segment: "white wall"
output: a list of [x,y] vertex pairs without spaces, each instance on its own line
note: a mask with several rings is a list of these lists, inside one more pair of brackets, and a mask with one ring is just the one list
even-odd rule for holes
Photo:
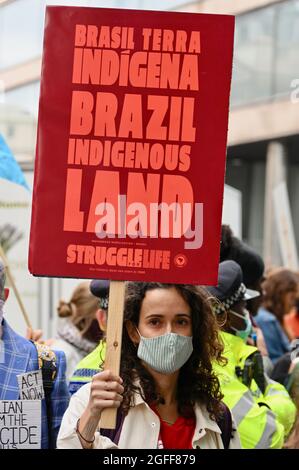
[[224,192],[224,197],[222,217],[222,223],[230,226],[235,236],[242,238],[242,192],[228,185],[225,185]]

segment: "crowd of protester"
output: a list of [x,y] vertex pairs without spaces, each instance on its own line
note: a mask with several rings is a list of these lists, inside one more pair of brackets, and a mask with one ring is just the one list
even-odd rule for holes
[[[46,398],[42,399],[41,448],[118,448],[127,449],[150,448],[183,449],[242,448],[246,449],[299,448],[299,273],[278,266],[266,270],[261,256],[233,234],[229,226],[222,225],[218,286],[198,286],[137,282],[127,282],[124,312],[121,362],[119,375],[105,369],[106,338],[109,298],[109,281],[97,280],[80,283],[67,301],[61,300],[57,308],[59,319],[56,337],[44,340],[40,331],[28,331],[26,338],[19,335],[10,327],[5,316],[5,305],[9,292],[5,284],[5,269],[0,260],[0,334],[2,353],[0,364],[0,400],[17,400],[19,396],[17,376],[41,368]],[[103,409],[117,409],[117,421],[115,430],[102,429],[99,424]]]

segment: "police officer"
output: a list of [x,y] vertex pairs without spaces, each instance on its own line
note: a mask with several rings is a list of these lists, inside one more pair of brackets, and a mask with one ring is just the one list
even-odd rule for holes
[[224,345],[224,355],[227,360],[227,365],[215,363],[214,367],[221,384],[221,389],[224,396],[223,400],[231,410],[237,426],[243,448],[281,448],[294,423],[296,410],[293,402],[284,386],[269,379],[263,369],[263,362],[260,353],[256,347],[246,344],[246,340],[251,332],[252,326],[249,313],[246,308],[246,301],[257,296],[259,292],[247,289],[243,283],[243,277],[241,268],[236,262],[229,260],[220,263],[218,286],[206,288],[218,301],[215,305],[215,312],[223,324],[221,335]]

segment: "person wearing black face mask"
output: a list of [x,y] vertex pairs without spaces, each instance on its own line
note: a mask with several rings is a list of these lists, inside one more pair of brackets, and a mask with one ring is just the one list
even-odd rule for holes
[[246,300],[246,306],[250,314],[252,325],[252,331],[248,338],[247,343],[257,347],[260,351],[262,355],[265,370],[269,376],[273,368],[273,365],[269,355],[263,333],[256,323],[255,318],[262,303],[263,297],[262,283],[265,279],[264,274],[265,266],[262,257],[250,246],[234,235],[229,225],[223,224],[221,230],[221,238],[220,261],[232,260],[238,263],[242,269],[243,277],[243,281],[246,287],[253,290],[258,291],[259,295]]
[[[236,422],[243,448],[281,448],[294,423],[295,417],[295,407],[285,388],[280,384],[270,380],[264,372],[262,357],[257,348],[245,343],[251,330],[250,318],[246,306],[246,301],[259,295],[258,292],[247,289],[243,283],[243,277],[241,268],[236,262],[229,260],[220,263],[218,285],[214,287],[206,287],[210,294],[216,298],[214,309],[216,315],[222,323],[221,337],[225,346],[224,355],[228,361],[226,365],[214,364],[214,369],[218,376],[226,405],[231,409]],[[269,408],[273,413],[269,414]]]

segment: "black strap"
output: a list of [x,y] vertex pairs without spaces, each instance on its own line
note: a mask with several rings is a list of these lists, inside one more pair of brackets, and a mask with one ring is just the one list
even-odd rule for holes
[[116,425],[115,429],[111,429],[101,428],[100,431],[101,435],[107,437],[113,442],[114,442],[117,446],[119,441],[122,428],[125,416],[124,413],[123,414],[119,408],[117,411],[117,414]]
[[53,418],[51,402],[51,394],[53,389],[54,383],[52,379],[52,372],[49,368],[44,367],[45,361],[43,361],[42,373],[43,385],[45,396],[45,398],[47,414],[48,436],[49,448],[51,448],[55,447],[55,443],[52,442],[52,420]]
[[51,394],[54,386],[54,382],[57,374],[57,368],[56,357],[55,353],[51,349],[44,345],[39,343],[34,343],[37,350],[38,358],[38,363],[42,373],[42,378],[45,397],[46,409],[47,417],[48,439],[48,448],[56,448],[56,442],[53,442],[52,435],[52,420],[53,416],[51,402]]
[[216,421],[221,431],[221,436],[224,448],[224,449],[228,449],[232,435],[232,418],[231,413],[228,407],[222,402],[221,404],[222,408],[222,412],[220,416]]

